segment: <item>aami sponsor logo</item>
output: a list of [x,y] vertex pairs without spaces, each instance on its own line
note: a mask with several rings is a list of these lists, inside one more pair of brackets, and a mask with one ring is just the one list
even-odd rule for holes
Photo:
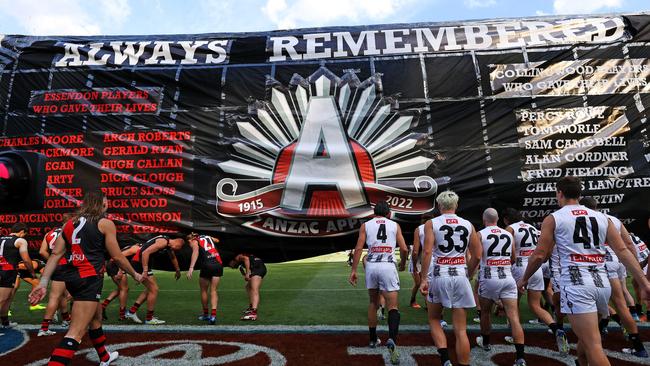
[[436,263],[442,265],[462,265],[466,263],[465,261],[465,257],[439,257],[436,259]]
[[571,254],[570,257],[572,262],[594,263],[604,263],[604,255],[598,254],[592,254],[588,255],[580,254]]
[[500,233],[501,231],[500,229],[496,228],[495,229],[491,229],[491,233]]
[[581,210],[582,209],[578,210],[573,210],[571,211],[572,215],[577,216],[583,216],[587,215],[587,211],[585,210]]
[[458,224],[458,219],[453,218],[449,218],[444,221],[448,224]]

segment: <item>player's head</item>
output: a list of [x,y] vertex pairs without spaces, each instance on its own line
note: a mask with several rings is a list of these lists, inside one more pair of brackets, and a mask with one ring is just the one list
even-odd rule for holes
[[505,224],[508,225],[518,222],[523,220],[521,213],[517,210],[513,208],[506,208],[504,212],[502,214],[502,218]]
[[181,237],[177,238],[173,238],[169,240],[169,246],[172,250],[177,251],[181,249],[182,249],[185,244],[185,239]]
[[380,201],[375,205],[374,212],[375,216],[380,216],[388,218],[390,215],[390,208],[387,202],[385,201]]
[[70,220],[74,219],[75,218],[75,214],[74,212],[70,212],[68,213],[64,213],[62,216],[62,222],[65,223]]
[[582,189],[582,185],[581,181],[578,177],[570,176],[566,176],[559,179],[556,185],[556,197],[558,201],[559,206],[563,206],[567,204],[567,201],[574,200],[578,200],[580,197]]
[[26,224],[21,222],[18,222],[11,226],[11,233],[14,234],[19,237],[25,237],[27,234],[28,228]]
[[194,232],[190,232],[190,233],[186,235],[185,240],[189,242],[198,238],[198,233]]
[[598,202],[592,197],[584,197],[580,199],[579,203],[584,206],[590,209],[595,210],[597,209]]
[[450,190],[448,190],[441,193],[436,197],[436,201],[438,205],[438,207],[441,212],[450,211],[455,212],[458,206],[458,202],[459,198],[457,194]]
[[108,206],[108,202],[103,192],[99,191],[92,191],[94,192],[89,192],[84,195],[83,202],[76,215],[80,217],[85,217],[92,221],[98,221],[103,217],[107,210]]
[[497,224],[499,218],[497,210],[493,208],[487,208],[483,213],[482,219],[485,226],[493,226]]

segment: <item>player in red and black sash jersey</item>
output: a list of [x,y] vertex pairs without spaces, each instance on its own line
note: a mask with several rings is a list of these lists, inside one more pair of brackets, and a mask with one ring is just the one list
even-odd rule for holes
[[28,243],[24,238],[27,232],[27,226],[23,223],[15,223],[11,229],[11,233],[7,236],[0,237],[0,320],[2,327],[9,327],[16,324],[10,324],[8,317],[8,313],[11,303],[13,291],[18,273],[18,262],[22,259],[31,275],[35,276],[31,260],[28,253]]
[[[67,259],[63,256],[60,260],[52,276],[48,303],[44,315],[41,327],[38,333],[38,337],[53,335],[57,333],[48,329],[57,308],[59,309],[64,325],[68,324],[70,317],[68,310],[68,302],[66,292],[64,272]],[[46,261],[49,258],[52,251],[53,251],[56,240],[62,232],[62,228],[57,228],[48,232],[43,239],[39,253]]]
[[166,322],[153,316],[158,295],[159,288],[150,265],[150,257],[155,253],[162,252],[166,252],[170,260],[176,271],[175,277],[177,281],[181,275],[179,264],[174,252],[180,250],[185,244],[184,238],[171,238],[166,235],[157,235],[140,246],[135,254],[131,259],[131,263],[136,270],[142,272],[143,276],[143,280],[146,290],[138,296],[133,306],[126,312],[125,317],[137,323],[143,323],[136,315],[138,309],[145,300],[147,303],[147,312],[144,324],[156,325],[163,324]]
[[47,292],[47,287],[57,265],[66,252],[69,254],[64,277],[66,286],[74,300],[71,323],[66,335],[52,353],[49,365],[60,366],[69,364],[83,337],[87,331],[100,360],[100,366],[107,366],[119,356],[117,352],[108,353],[104,346],[106,340],[102,328],[101,306],[97,303],[101,296],[105,258],[107,252],[122,269],[135,278],[138,282],[142,281],[142,276],[136,272],[121,252],[116,237],[116,227],[112,221],[104,217],[109,204],[102,192],[91,192],[84,196],[83,203],[74,218],[66,222],[62,228],[62,234],[56,239],[54,248],[49,258],[39,285],[29,294],[29,301],[33,304],[41,300]]
[[[192,250],[192,254],[190,266],[186,276],[191,280],[194,267],[198,259],[201,258],[201,268],[199,281],[203,313],[199,320],[207,321],[212,325],[216,323],[216,312],[218,301],[218,294],[217,292],[221,277],[223,276],[223,266],[221,257],[216,245],[220,239],[211,236],[192,233],[186,238]],[[208,288],[210,291],[211,312],[208,316]]]
[[248,254],[239,254],[229,261],[229,267],[234,268],[238,267],[246,282],[246,290],[249,297],[249,307],[243,311],[243,315],[239,320],[257,320],[257,311],[260,299],[260,290],[263,279],[267,272],[267,268],[262,260],[254,255]]

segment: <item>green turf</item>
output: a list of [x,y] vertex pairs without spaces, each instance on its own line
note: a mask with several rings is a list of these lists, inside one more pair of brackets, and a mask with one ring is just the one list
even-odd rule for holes
[[[368,295],[364,285],[362,266],[358,286],[353,288],[347,281],[351,268],[344,262],[334,262],[318,263],[306,261],[297,262],[268,265],[268,273],[263,283],[257,324],[316,325],[320,324],[359,325],[366,324]],[[179,281],[174,280],[173,273],[163,272],[155,272],[161,289],[156,308],[156,316],[172,324],[205,324],[196,319],[201,310],[197,271],[193,280],[187,280],[184,273]],[[218,324],[249,324],[239,320],[242,310],[247,307],[248,301],[244,287],[245,283],[239,271],[226,268],[219,290]],[[412,282],[410,273],[400,272],[402,290],[399,295],[402,324],[426,324],[426,312],[408,307]],[[29,286],[23,282],[12,307],[14,321],[21,323],[40,324],[44,311],[29,311],[26,299]],[[122,324],[116,320],[118,315],[118,302],[116,298],[108,307],[109,324]],[[129,307],[143,287],[134,283],[130,278]],[[531,317],[523,298],[522,303],[522,322],[527,322]],[[106,296],[116,286],[106,277],[103,295]],[[140,308],[139,316],[144,319],[146,304]],[[423,305],[425,300],[418,295],[418,302]],[[475,315],[473,311],[468,314],[469,319]],[[495,322],[503,322],[503,319],[495,319]]]

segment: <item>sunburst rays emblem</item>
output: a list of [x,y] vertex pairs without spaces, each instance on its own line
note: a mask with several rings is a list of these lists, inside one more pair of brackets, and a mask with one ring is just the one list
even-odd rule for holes
[[[229,159],[217,164],[227,177],[221,178],[217,185],[217,211],[221,216],[253,218],[243,226],[276,235],[303,236],[322,236],[341,235],[358,228],[362,219],[372,215],[372,205],[381,200],[386,200],[395,213],[417,215],[430,210],[439,183],[425,172],[435,160],[423,155],[418,145],[426,138],[426,134],[411,132],[417,115],[400,114],[394,110],[395,98],[382,96],[381,74],[375,74],[362,83],[354,73],[348,72],[339,77],[326,68],[322,67],[305,79],[296,73],[287,87],[274,80],[269,80],[270,101],[256,101],[249,106],[250,117],[235,124],[240,137],[233,144]],[[262,187],[251,188],[251,181],[261,182]],[[240,186],[250,188],[240,193]]]

